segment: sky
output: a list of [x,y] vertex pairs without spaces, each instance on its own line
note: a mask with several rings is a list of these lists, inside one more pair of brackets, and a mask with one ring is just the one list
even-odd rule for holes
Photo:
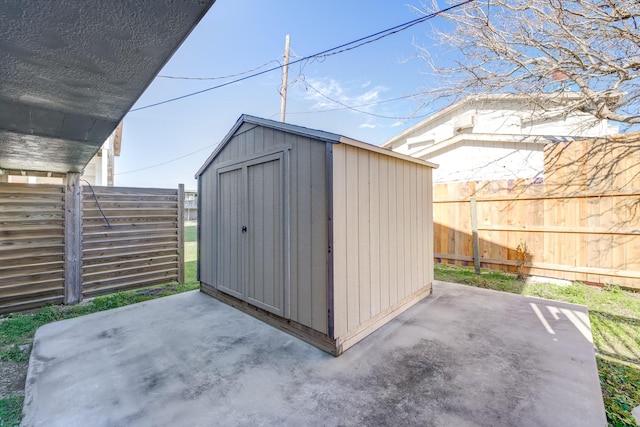
[[[286,34],[290,35],[291,59],[308,56],[422,16],[411,6],[420,7],[420,0],[387,0],[374,2],[369,0],[327,0],[320,2],[301,0],[217,0],[163,69],[158,76],[191,77],[216,77],[233,75],[268,64],[257,71],[276,66],[283,56]],[[286,122],[339,134],[377,145],[414,124],[434,109],[418,111],[425,98],[419,97],[361,107],[364,113],[345,108],[416,94],[434,84],[426,62],[418,58],[417,45],[437,51],[431,34],[433,26],[446,25],[439,17],[404,31],[353,50],[317,60],[290,65]],[[176,188],[182,182],[188,190],[198,186],[193,176],[243,113],[279,121],[281,72],[274,71],[257,77],[167,104],[128,113],[124,120],[121,153],[115,164],[115,184],[119,186]],[[233,80],[186,80],[157,77],[131,110]]]

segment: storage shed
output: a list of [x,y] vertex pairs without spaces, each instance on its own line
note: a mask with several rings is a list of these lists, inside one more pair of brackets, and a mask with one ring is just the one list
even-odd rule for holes
[[198,180],[199,206],[198,238],[199,242],[198,275],[202,291],[296,336],[334,355],[339,354],[431,293],[433,274],[432,171],[433,164],[335,134],[250,116],[243,115],[196,174]]

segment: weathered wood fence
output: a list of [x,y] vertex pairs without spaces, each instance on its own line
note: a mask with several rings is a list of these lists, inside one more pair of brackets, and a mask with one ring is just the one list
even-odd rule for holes
[[79,186],[77,174],[69,174],[67,186],[14,184],[0,184],[0,313],[30,309],[48,304],[75,303],[84,298],[112,292],[170,282],[184,282],[183,245],[183,230],[184,192],[182,184],[178,189],[157,189]]
[[4,312],[28,308],[49,303],[58,304],[63,302],[65,277],[64,270],[64,187],[47,185],[0,184],[0,312]]
[[[545,148],[545,179],[529,180],[437,184],[434,190],[434,216],[435,256],[437,261],[472,265],[477,258],[484,267],[597,284],[616,284],[640,291],[640,133],[623,137],[550,145]],[[473,204],[477,218],[477,231],[472,228]],[[474,230],[477,235],[477,254],[474,255]]]

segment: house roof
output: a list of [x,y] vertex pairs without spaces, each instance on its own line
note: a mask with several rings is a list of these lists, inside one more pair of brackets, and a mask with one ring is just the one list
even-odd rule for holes
[[542,150],[546,144],[550,143],[569,142],[585,138],[566,136],[530,135],[506,134],[477,134],[463,133],[450,138],[428,146],[412,154],[412,156],[418,157],[424,159],[430,159],[453,149],[460,145],[479,144],[486,144],[490,147],[510,148],[529,149]]
[[164,65],[211,6],[215,0],[140,0],[136,1],[68,0],[8,0],[3,2],[0,25],[0,169],[29,170],[56,172],[80,172],[94,155]]
[[241,126],[246,123],[267,127],[285,132],[310,138],[334,144],[346,144],[388,156],[397,158],[419,164],[437,168],[437,165],[426,161],[401,154],[370,144],[333,133],[308,128],[301,126],[276,121],[243,114],[239,118],[235,124],[208,158],[194,176],[197,178],[204,172],[211,163],[230,141]]
[[[427,117],[421,121],[389,139],[381,144],[381,147],[390,148],[394,143],[421,128],[425,127],[429,124],[436,121],[446,115],[462,108],[471,103],[478,102],[496,103],[502,101],[509,101],[513,102],[518,101],[527,102],[531,102],[533,96],[529,95],[507,94],[485,94],[481,95],[471,95],[446,107]],[[579,99],[581,95],[573,92],[566,92],[561,94],[538,95],[537,99],[542,100],[546,99],[551,100],[557,100],[562,98],[571,100],[574,99]]]

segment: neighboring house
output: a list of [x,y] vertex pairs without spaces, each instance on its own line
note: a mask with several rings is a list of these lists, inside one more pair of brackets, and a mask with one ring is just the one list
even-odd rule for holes
[[185,190],[184,213],[184,221],[193,221],[197,220],[197,200],[198,194],[196,190]]
[[105,142],[97,153],[86,166],[81,178],[87,181],[92,185],[101,186],[115,186],[115,181],[114,177],[115,173],[115,157],[120,156],[122,137],[122,121],[115,130]]
[[[121,122],[85,167],[80,179],[81,184],[88,182],[92,185],[101,186],[114,186],[114,157],[120,155],[122,136],[122,122]],[[0,182],[16,183],[43,184],[63,184],[64,174],[58,173],[48,173],[29,171],[3,171],[4,181],[0,176]]]
[[[439,164],[439,169],[434,171],[434,182],[459,182],[481,180],[500,180],[518,178],[532,178],[542,176],[544,165],[543,149],[546,143],[566,142],[585,137],[597,137],[618,133],[617,127],[609,125],[608,120],[599,120],[586,113],[565,114],[562,110],[562,98],[558,95],[534,98],[512,95],[480,95],[468,97],[443,109],[383,143],[384,148]],[[576,96],[569,92],[562,95],[565,99]]]

